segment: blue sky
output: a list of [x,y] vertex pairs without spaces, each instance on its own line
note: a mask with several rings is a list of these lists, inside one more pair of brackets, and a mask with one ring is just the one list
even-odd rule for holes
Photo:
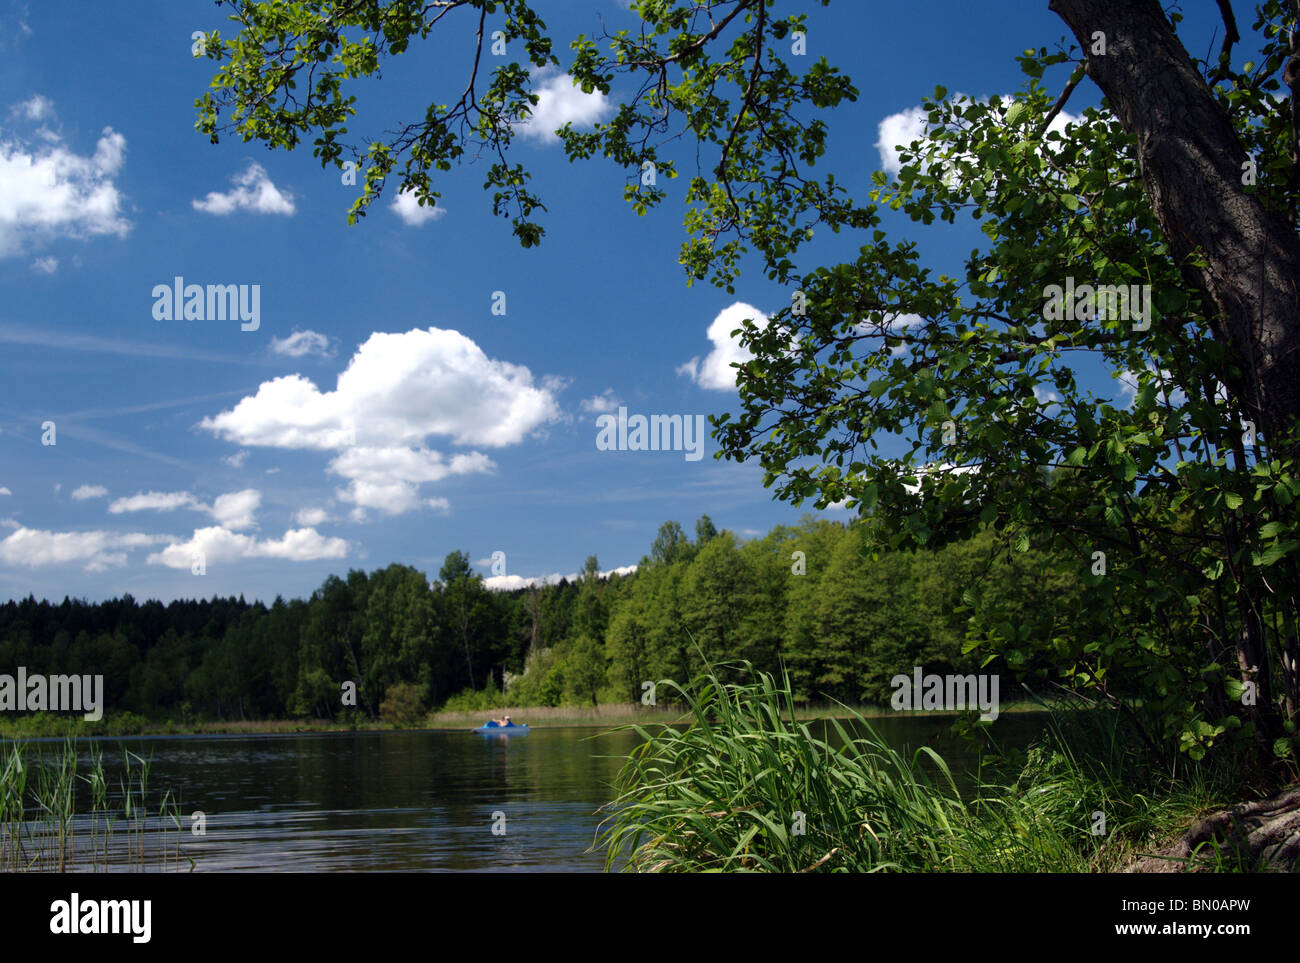
[[[731,296],[705,283],[688,288],[678,263],[684,179],[660,182],[671,195],[663,207],[640,218],[622,201],[623,171],[601,162],[570,167],[544,121],[602,119],[609,108],[541,77],[543,119],[516,146],[548,208],[542,247],[523,251],[491,212],[481,168],[469,164],[445,175],[437,217],[394,202],[393,186],[356,227],[344,219],[356,190],[301,149],[287,154],[226,138],[216,147],[194,132],[194,99],[204,92],[214,65],[189,53],[194,30],[227,29],[226,12],[205,1],[116,5],[0,3],[0,597],[51,597],[307,596],[330,573],[407,562],[435,576],[448,551],[466,550],[488,576],[492,552],[505,552],[506,584],[575,571],[594,553],[605,570],[637,563],[667,518],[690,528],[701,513],[745,537],[797,520],[804,510],[772,501],[757,465],[738,465],[676,452],[598,451],[596,417],[623,404],[631,414],[712,414],[737,407],[726,331],[752,307],[772,312],[790,297],[751,269]],[[828,169],[865,194],[873,171],[889,163],[876,144],[914,121],[908,114],[938,84],[977,96],[1012,93],[1022,82],[1014,57],[1028,46],[1052,45],[1067,32],[1045,3],[932,3],[918,26],[916,6],[840,3],[810,12],[809,54],[824,54],[853,77],[862,97],[835,112]],[[459,94],[472,29],[466,18],[446,37],[387,63],[383,79],[363,85],[355,133],[379,133]],[[185,284],[258,286],[257,328],[236,319],[156,319],[154,288]],[[561,50],[571,34],[631,24],[630,15],[613,0],[568,0],[541,6]],[[953,272],[981,236],[968,225],[926,237],[926,260]],[[1209,42],[1213,9],[1183,33]],[[1076,111],[1097,99],[1086,84],[1069,106]],[[915,229],[894,217],[885,226],[901,238]]]

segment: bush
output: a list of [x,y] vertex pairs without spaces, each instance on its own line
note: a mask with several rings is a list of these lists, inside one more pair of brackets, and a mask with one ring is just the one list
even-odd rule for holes
[[449,697],[440,710],[444,712],[471,712],[490,711],[510,704],[510,700],[496,689],[495,685],[490,682],[483,690],[466,689]]
[[559,706],[564,689],[564,677],[562,668],[563,656],[562,647],[546,647],[532,651],[526,661],[523,674],[511,679],[506,695],[508,704],[518,706]]
[[418,686],[405,682],[400,682],[389,687],[380,705],[380,718],[400,728],[413,728],[424,718],[425,708]]

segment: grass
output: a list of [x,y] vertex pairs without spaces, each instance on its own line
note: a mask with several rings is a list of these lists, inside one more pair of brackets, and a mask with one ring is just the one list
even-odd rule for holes
[[110,784],[104,770],[102,752],[92,747],[84,772],[74,737],[69,736],[52,753],[16,740],[0,748],[0,872],[104,870],[118,868],[166,870],[179,868],[180,800],[168,790],[160,794],[150,791],[150,761],[123,748],[123,770],[115,787]]
[[638,871],[1059,872],[1113,871],[1163,843],[1227,797],[1233,781],[1196,770],[1173,780],[1162,770],[1140,762],[1116,712],[1085,705],[1052,705],[1047,736],[1028,751],[981,757],[973,788],[963,793],[945,760],[927,746],[904,756],[878,736],[863,713],[844,706],[844,719],[830,719],[819,736],[796,713],[787,677],[780,680],[742,665],[748,681],[724,684],[711,667],[688,688],[677,688],[690,714],[686,727],[629,725],[643,740],[622,768],[592,848],[604,850],[606,867]]

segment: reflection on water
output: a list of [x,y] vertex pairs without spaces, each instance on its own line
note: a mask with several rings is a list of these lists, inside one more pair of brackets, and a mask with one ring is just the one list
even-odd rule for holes
[[[182,818],[178,837],[181,869],[193,858],[196,871],[599,871],[604,865],[600,852],[588,852],[600,821],[594,810],[611,798],[610,784],[638,738],[634,733],[582,728],[533,729],[526,737],[482,736],[466,732],[366,732],[330,734],[152,737],[102,741],[109,786],[116,785],[122,765],[118,742],[151,759],[150,792],[171,789],[180,794]],[[897,747],[931,744],[958,770],[975,764],[967,744],[949,735],[950,719],[912,716],[881,719],[876,730]],[[1021,746],[1042,729],[1041,717],[1003,716],[994,729],[1004,741]],[[190,813],[205,814],[206,836],[192,836]]]

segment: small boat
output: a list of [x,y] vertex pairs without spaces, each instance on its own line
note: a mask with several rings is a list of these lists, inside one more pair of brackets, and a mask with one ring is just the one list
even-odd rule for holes
[[487,735],[520,735],[527,734],[529,730],[528,725],[516,725],[512,723],[504,726],[499,725],[489,722],[483,726],[473,730],[473,733]]

